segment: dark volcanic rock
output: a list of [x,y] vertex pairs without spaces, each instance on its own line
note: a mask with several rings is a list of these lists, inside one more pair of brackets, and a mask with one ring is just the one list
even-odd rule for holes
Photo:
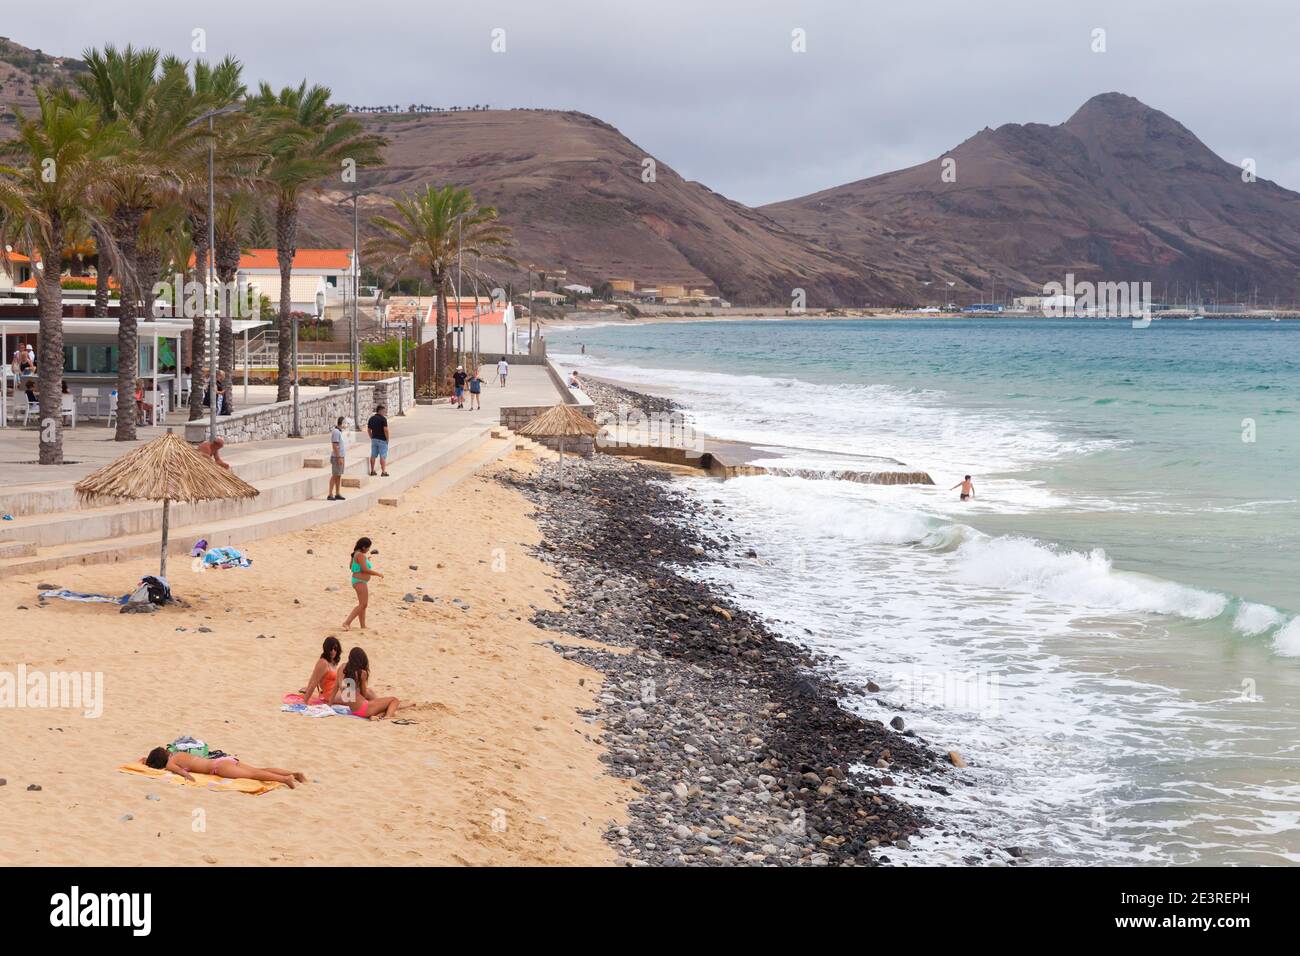
[[[534,475],[507,473],[501,478],[533,500],[544,539],[536,553],[570,584],[561,611],[536,610],[533,621],[558,633],[552,648],[605,674],[597,709],[583,717],[605,725],[600,738],[610,773],[637,781],[643,791],[631,805],[629,824],[606,835],[628,864],[687,865],[872,865],[877,850],[905,840],[928,823],[918,811],[888,795],[886,771],[939,772],[936,758],[923,744],[840,706],[844,693],[808,650],[779,638],[762,619],[735,605],[725,593],[682,572],[726,550],[723,542],[706,538],[689,523],[700,507],[679,494],[661,471],[599,454],[566,467],[567,490],[558,494],[551,462]],[[565,634],[629,649],[628,654],[563,644]]]

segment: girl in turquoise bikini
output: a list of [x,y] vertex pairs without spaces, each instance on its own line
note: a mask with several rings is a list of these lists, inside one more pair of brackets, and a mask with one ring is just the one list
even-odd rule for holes
[[352,577],[351,582],[357,595],[358,602],[341,626],[343,630],[348,630],[353,620],[357,620],[361,629],[366,629],[365,614],[368,603],[368,580],[376,577],[383,578],[382,574],[373,570],[369,555],[372,543],[368,537],[362,537],[356,543],[352,552],[350,568]]

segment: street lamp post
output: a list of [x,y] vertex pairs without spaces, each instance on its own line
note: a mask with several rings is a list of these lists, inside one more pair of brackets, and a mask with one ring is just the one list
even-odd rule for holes
[[404,355],[404,326],[399,329],[399,365],[398,388],[398,410],[397,414],[400,416],[404,415],[404,409],[403,396],[405,376]]
[[238,102],[207,112],[189,123],[190,128],[206,121],[209,133],[208,152],[208,253],[204,268],[204,306],[205,320],[208,324],[208,363],[209,367],[208,386],[210,410],[208,439],[211,447],[215,448],[217,414],[219,399],[216,386],[217,368],[217,321],[215,303],[215,291],[212,287],[212,280],[215,270],[215,177],[214,173],[215,155],[215,133],[214,120],[217,115],[224,115],[242,111],[244,106]]
[[358,204],[359,190],[353,190],[354,244],[352,262],[352,306],[351,319],[354,429],[361,429],[359,407],[359,358],[358,325],[359,267],[359,221]]

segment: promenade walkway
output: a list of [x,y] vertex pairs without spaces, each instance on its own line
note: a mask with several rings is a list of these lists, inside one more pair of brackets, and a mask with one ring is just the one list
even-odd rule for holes
[[[543,405],[561,402],[560,392],[543,366],[515,366],[507,388],[486,384],[480,411],[460,410],[446,404],[413,406],[403,416],[390,415],[390,478],[368,476],[369,443],[364,431],[350,435],[343,502],[328,502],[328,434],[231,445],[223,456],[235,472],[260,490],[258,498],[171,506],[171,540],[177,552],[187,551],[199,536],[213,545],[232,545],[353,515],[394,496],[467,455],[502,455],[513,443],[507,432],[493,440],[502,405]],[[133,444],[112,441],[106,427],[79,427],[65,432],[65,455],[69,463],[61,466],[35,466],[37,436],[34,429],[10,429],[0,434],[0,514],[10,518],[0,521],[0,577],[37,572],[67,564],[112,562],[157,551],[162,508],[152,502],[122,502],[87,508],[78,500],[73,486],[79,478],[126,452]],[[141,429],[139,441],[152,439],[161,429]],[[363,420],[372,409],[362,408]]]

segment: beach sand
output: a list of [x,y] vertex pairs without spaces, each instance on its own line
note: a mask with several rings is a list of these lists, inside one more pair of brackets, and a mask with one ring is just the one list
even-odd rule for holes
[[[0,865],[430,865],[585,865],[617,862],[602,833],[625,822],[631,785],[604,772],[599,725],[585,723],[576,711],[591,708],[601,675],[537,643],[557,637],[530,624],[531,606],[554,607],[563,587],[526,549],[540,539],[525,498],[488,477],[499,468],[533,468],[532,456],[519,452],[475,475],[465,462],[403,494],[398,507],[377,507],[356,518],[250,544],[251,569],[196,573],[184,556],[172,559],[170,583],[191,608],[168,607],[152,615],[120,614],[115,606],[52,601],[40,609],[35,586],[44,581],[75,590],[119,594],[157,568],[156,559],[66,569],[0,582],[0,672],[102,672],[103,716],[91,719],[72,709],[0,708]],[[257,796],[214,792],[120,773],[115,768],[187,733],[255,765],[304,771],[310,783]],[[282,695],[302,688],[328,634],[368,652],[375,691],[400,696],[409,725],[340,716],[316,719],[279,711]],[[354,603],[346,567],[353,541],[364,534],[376,543],[375,568],[388,576],[373,585],[367,632],[342,632],[338,626]],[[406,593],[438,599],[404,603]]]

